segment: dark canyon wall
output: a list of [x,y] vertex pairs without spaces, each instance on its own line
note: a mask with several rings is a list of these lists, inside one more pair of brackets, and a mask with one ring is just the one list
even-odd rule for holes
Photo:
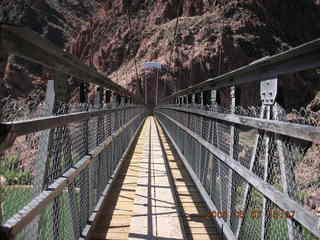
[[[87,63],[94,66],[99,71],[133,91],[139,97],[143,96],[144,90],[140,79],[145,79],[149,85],[149,101],[153,101],[155,93],[155,73],[143,71],[143,61],[158,61],[167,66],[167,71],[160,74],[161,79],[160,88],[161,96],[165,96],[176,89],[180,89],[241,66],[259,58],[280,52],[320,36],[320,9],[317,1],[283,0],[186,0],[182,1],[176,0],[137,0],[129,1],[125,0],[91,1],[69,0],[16,1],[4,0],[0,3],[0,18],[2,22],[22,24],[29,27],[62,48],[73,53]],[[33,99],[43,95],[46,77],[46,71],[40,67],[15,58],[5,65],[3,59],[0,64],[2,68],[0,87],[0,94],[2,98],[10,96],[15,99]],[[305,106],[313,100],[319,89],[316,72],[305,72],[282,77],[285,84],[284,104],[289,107]],[[242,97],[244,105],[249,105],[257,98],[256,87],[246,85],[246,95]],[[178,15],[179,19],[176,41],[172,41]],[[305,92],[304,96],[298,97],[302,87]],[[135,70],[135,59],[138,67],[138,77]],[[77,84],[71,84],[71,91],[76,88]]]

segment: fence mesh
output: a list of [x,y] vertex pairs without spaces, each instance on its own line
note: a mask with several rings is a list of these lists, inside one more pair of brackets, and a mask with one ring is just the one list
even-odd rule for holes
[[[65,173],[87,156],[89,151],[95,150],[97,146],[126,124],[126,129],[117,136],[112,137],[112,143],[107,145],[96,156],[91,159],[91,163],[81,170],[78,176],[63,189],[59,195],[41,210],[41,214],[37,216],[17,235],[17,239],[79,239],[102,193],[109,182],[114,171],[130,141],[143,118],[144,109],[139,106],[126,106],[110,109],[110,105],[100,106],[95,106],[87,104],[57,104],[54,109],[55,115],[90,111],[105,110],[102,115],[85,120],[74,122],[64,126],[34,133],[24,136],[18,137],[13,146],[1,154],[0,167],[1,182],[0,187],[0,201],[1,205],[0,220],[1,224],[5,224],[9,220],[36,197],[42,194]],[[22,120],[54,115],[48,111],[51,110],[41,105],[34,112],[23,115],[22,107],[18,109],[19,113],[5,120]]]
[[[317,216],[318,203],[311,201],[318,188],[317,180],[320,176],[313,166],[318,162],[315,158],[319,153],[317,144],[252,128],[238,124],[234,125],[228,122],[182,110],[187,108],[192,110],[192,105],[168,105],[157,109],[157,116],[167,129],[206,190],[212,201],[217,208],[219,215],[228,225],[233,233],[241,239],[289,239],[289,235],[297,239],[315,240],[318,236],[314,235],[299,223],[292,219],[292,213],[283,210],[252,186],[242,177],[227,165],[216,155],[210,152],[193,137],[184,130],[176,125],[170,118],[178,122],[210,143],[226,155],[232,156],[233,160],[238,162],[253,173],[257,177],[271,185],[276,189],[287,194],[292,199],[304,207],[307,212]],[[236,115],[258,118],[267,118],[269,113],[271,119],[313,126],[318,126],[319,114],[303,110],[286,112],[276,104],[277,111],[259,106],[246,108],[236,107],[235,111]],[[206,107],[205,110],[212,112],[229,113],[229,108],[222,108]]]

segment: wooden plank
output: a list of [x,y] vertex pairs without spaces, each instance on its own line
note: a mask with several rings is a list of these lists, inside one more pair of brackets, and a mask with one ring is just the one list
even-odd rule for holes
[[129,239],[137,239],[137,236],[143,235],[147,238],[154,239],[160,239],[164,238],[169,239],[183,239],[179,218],[171,188],[170,183],[162,155],[162,150],[154,119],[150,117],[148,120],[149,135],[145,142],[145,149],[143,158],[143,162],[147,162],[140,165],[144,167],[140,173],[136,193],[134,204],[134,211],[131,222],[129,235]]
[[[95,224],[97,223],[99,218],[101,217],[103,213],[102,209],[104,209],[107,203],[106,201],[107,197],[111,192],[112,186],[114,186],[121,172],[120,171],[124,161],[128,155],[137,135],[139,132],[144,123],[144,119],[139,125],[135,131],[125,151],[122,156],[122,157],[119,161],[118,165],[117,165],[113,175],[111,176],[111,180],[110,184],[107,185],[101,198],[103,202],[99,208],[98,209],[96,208],[94,213],[93,214],[90,218],[90,224],[87,225],[87,231],[82,233],[82,235],[87,237],[88,238],[94,237],[95,234],[94,229]],[[121,191],[120,193],[122,198],[127,198]]]
[[[160,123],[166,134],[170,140],[171,144],[172,144],[188,172],[199,191],[210,211],[218,211],[217,207],[215,206],[211,200],[209,195],[208,194],[195,174],[192,168],[182,153],[180,149],[176,144],[174,140],[163,123],[162,123],[160,119],[158,117],[158,120]],[[229,226],[225,224],[223,220],[220,218],[216,218],[216,222],[219,226],[219,227],[224,229],[224,233],[227,238],[227,239],[234,240],[236,239],[233,232],[232,231]],[[174,120],[159,112],[155,113],[160,114],[166,117],[171,121],[177,125],[177,127],[182,128],[183,126]],[[204,145],[201,141],[200,144]],[[187,129],[186,127],[184,130]],[[182,127],[179,126],[181,125]]]
[[238,162],[231,158],[227,155],[211,144],[207,142],[199,136],[178,122],[162,113],[157,112],[167,118],[172,122],[178,127],[182,129],[204,146],[213,154],[217,156],[222,161],[226,164],[241,176],[249,183],[260,192],[283,210],[291,212],[294,211],[295,213],[293,218],[301,224],[307,229],[311,232],[318,237],[320,237],[320,231],[315,223],[319,222],[318,221],[318,217],[314,216],[302,206],[298,203],[290,198],[285,194],[281,192],[268,183],[266,183]]
[[225,114],[214,112],[205,111],[197,109],[188,109],[180,107],[167,107],[159,107],[159,109],[170,109],[174,110],[198,115],[205,116],[212,119],[216,119],[235,124],[254,128],[271,132],[300,139],[317,143],[320,143],[320,128],[306,125],[298,124],[287,122],[275,120],[268,120],[242,116],[234,114]]

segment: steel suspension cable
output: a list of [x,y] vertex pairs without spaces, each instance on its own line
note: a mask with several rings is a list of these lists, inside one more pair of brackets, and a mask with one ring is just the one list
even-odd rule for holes
[[[128,20],[130,32],[134,32],[132,30],[131,15],[130,8],[129,6],[127,13],[128,17]],[[135,69],[138,82],[140,78],[139,79],[139,75],[137,66],[136,53],[134,56],[134,61]]]

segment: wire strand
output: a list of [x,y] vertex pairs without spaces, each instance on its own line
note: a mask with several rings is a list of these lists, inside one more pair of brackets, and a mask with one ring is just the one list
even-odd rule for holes
[[174,31],[173,39],[173,43],[172,48],[170,53],[169,64],[169,68],[171,68],[172,63],[172,59],[173,51],[175,47],[176,38],[177,32],[179,21],[179,10],[182,6],[182,0],[180,0],[179,5],[177,8],[177,10],[176,14],[177,18]]
[[[129,7],[127,12],[128,18],[128,20],[130,32],[132,32],[132,28],[131,17],[130,7]],[[136,55],[134,55],[134,61],[135,69],[138,82],[140,78],[139,75],[137,65]]]

